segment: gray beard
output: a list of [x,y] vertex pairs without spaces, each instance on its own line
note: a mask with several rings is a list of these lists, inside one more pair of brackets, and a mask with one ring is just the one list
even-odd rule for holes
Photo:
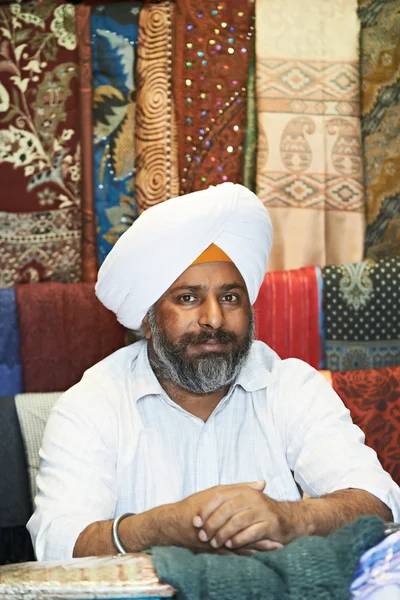
[[[201,394],[211,393],[230,385],[237,377],[249,353],[254,337],[254,316],[251,310],[247,335],[240,341],[235,334],[225,333],[210,333],[209,339],[215,339],[222,342],[231,341],[233,348],[231,352],[215,352],[187,356],[186,351],[188,343],[184,342],[172,343],[165,335],[157,323],[153,306],[148,313],[154,353],[149,358],[151,366],[158,379],[171,381],[175,385],[192,393]],[[205,332],[199,335],[208,335]]]

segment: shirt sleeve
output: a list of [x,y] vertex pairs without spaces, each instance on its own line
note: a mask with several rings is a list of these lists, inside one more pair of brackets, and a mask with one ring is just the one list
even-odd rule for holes
[[365,437],[360,428],[353,424],[349,411],[336,393],[323,376],[307,364],[297,359],[291,359],[280,362],[280,367],[290,373],[290,377],[282,373],[280,379],[277,409],[285,418],[280,417],[281,426],[286,448],[288,464],[294,475],[296,481],[306,493],[313,498],[347,488],[358,488],[369,492],[386,504],[392,511],[395,522],[400,521],[400,488],[383,469],[374,450],[364,444]]
[[57,560],[71,558],[76,540],[85,527],[94,522],[113,518],[117,500],[116,478],[117,450],[114,446],[118,437],[116,430],[118,422],[111,403],[102,393],[97,394],[82,381],[65,393],[56,404],[50,416],[45,431],[40,456],[40,468],[37,480],[38,493],[35,499],[35,511],[27,526],[30,533],[38,560]]

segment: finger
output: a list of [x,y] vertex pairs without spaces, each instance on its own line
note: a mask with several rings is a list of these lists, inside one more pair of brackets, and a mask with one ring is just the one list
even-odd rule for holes
[[[257,551],[270,551],[279,549],[283,548],[283,544],[279,542],[272,540],[267,539],[265,540],[261,540],[250,545],[249,548],[250,549]],[[229,547],[228,542],[225,547]]]
[[255,520],[255,513],[253,509],[248,509],[235,514],[221,527],[211,539],[210,542],[211,546],[215,547],[220,547],[226,544],[230,540],[253,524]]
[[214,492],[209,499],[197,514],[193,516],[192,523],[196,528],[202,527],[202,526],[211,514],[222,504],[231,498],[241,494],[249,487],[258,491],[262,491],[265,487],[265,480],[259,480],[261,481],[247,483],[218,486],[212,488]]
[[269,524],[265,521],[260,522],[249,525],[246,529],[243,529],[234,536],[231,537],[226,545],[228,548],[233,549],[246,546],[256,550],[256,543],[259,550],[268,550],[277,549],[271,544],[275,544],[278,540],[274,540],[269,529]]
[[262,492],[265,488],[266,484],[266,481],[264,480],[259,480],[259,481],[246,484],[247,485],[252,488],[254,489]]
[[[230,499],[222,504],[205,520],[199,534],[199,538],[203,541],[209,540],[216,535],[219,530],[236,514],[251,508],[254,502],[254,497],[249,496],[249,494],[244,494]],[[232,536],[233,535],[249,524],[247,523],[235,530],[229,530]],[[235,525],[235,521],[231,524]],[[227,540],[230,536],[228,534]]]

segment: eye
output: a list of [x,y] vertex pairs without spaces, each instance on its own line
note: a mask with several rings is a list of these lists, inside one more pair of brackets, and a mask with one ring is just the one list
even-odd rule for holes
[[236,294],[228,293],[230,294],[225,294],[222,298],[223,301],[230,303],[234,302],[239,300],[239,296]]
[[196,298],[192,295],[190,294],[185,294],[179,297],[179,301],[185,304],[189,304],[195,302]]

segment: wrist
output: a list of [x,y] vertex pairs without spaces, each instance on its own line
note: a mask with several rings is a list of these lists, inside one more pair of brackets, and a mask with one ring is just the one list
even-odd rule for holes
[[312,518],[312,512],[306,502],[307,501],[292,502],[288,501],[284,502],[279,502],[280,508],[279,513],[279,521],[281,536],[281,541],[285,544],[299,537],[311,535],[315,532],[315,527]]

